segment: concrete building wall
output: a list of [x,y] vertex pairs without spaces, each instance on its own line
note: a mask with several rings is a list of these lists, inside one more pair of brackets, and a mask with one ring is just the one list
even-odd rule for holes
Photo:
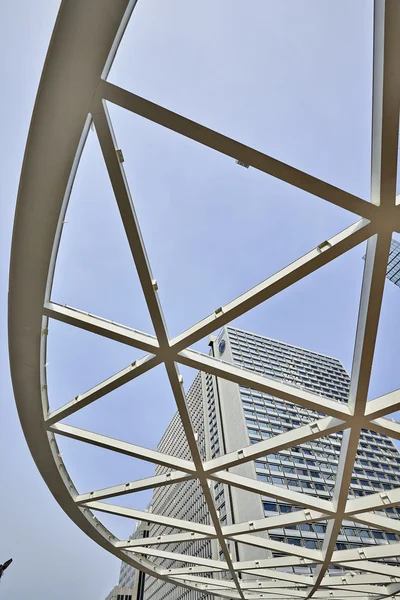
[[[191,481],[160,488],[154,490],[151,508],[152,512],[201,523],[209,523],[209,517],[206,502],[198,480]],[[146,576],[145,593],[146,600],[207,600],[209,596],[186,588],[174,586],[159,579]],[[187,394],[187,401],[193,425],[198,437],[198,445],[203,460],[205,460],[206,453],[203,402],[201,373],[198,373]],[[192,459],[179,415],[176,413],[166,431],[158,446],[159,451],[190,460]],[[155,547],[164,550],[181,553],[185,553],[206,558],[211,558],[211,545],[209,540],[160,545]],[[173,533],[181,533],[178,530],[159,525],[152,525],[149,532],[150,537]],[[154,562],[165,568],[174,568],[182,566],[180,562],[163,559],[155,557]],[[165,467],[156,467],[156,475],[172,470]]]

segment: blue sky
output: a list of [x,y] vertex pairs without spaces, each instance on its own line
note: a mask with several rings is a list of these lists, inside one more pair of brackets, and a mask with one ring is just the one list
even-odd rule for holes
[[[111,81],[366,199],[369,195],[371,106],[372,1],[284,0],[219,1],[139,0],[109,77]],[[171,337],[357,220],[356,216],[258,172],[118,108],[109,106],[117,139],[126,159],[124,163]],[[32,108],[58,2],[41,0],[34,4],[23,0],[0,5],[3,92],[1,98],[3,149],[1,164],[1,391],[1,470],[2,476],[0,562],[12,556],[16,560],[1,582],[3,596],[11,600],[27,595],[33,598],[103,598],[117,581],[118,562],[83,535],[58,507],[35,469],[18,423],[9,376],[6,325],[7,279],[12,223],[20,169]],[[94,131],[90,132],[72,194],[61,244],[52,299],[152,333],[152,329]],[[362,245],[235,322],[236,326],[340,358],[350,370],[365,249]],[[174,411],[174,402],[162,366],[68,419],[72,424],[154,448]],[[50,323],[48,376],[51,407],[58,406],[135,360],[141,353],[57,323]],[[151,466],[71,441],[59,440],[64,459],[80,492],[152,474]],[[370,398],[400,387],[397,365],[400,290],[389,282],[386,286]],[[117,535],[128,535],[133,523],[101,517]],[[148,493],[124,499],[126,505],[143,508],[148,500]],[[194,372],[184,369],[185,385],[190,385]],[[206,339],[196,346],[206,352]]]

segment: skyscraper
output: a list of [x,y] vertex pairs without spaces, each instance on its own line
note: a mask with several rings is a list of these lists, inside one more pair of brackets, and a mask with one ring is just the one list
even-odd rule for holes
[[[386,275],[386,277],[396,285],[400,288],[400,242],[392,238],[388,260]],[[365,256],[363,258],[365,261]]]
[[400,287],[400,242],[394,239],[392,239],[389,256],[387,270],[387,278],[398,286]]
[[[297,491],[323,501],[331,499],[337,470],[342,433],[338,430],[329,435],[295,446],[288,444],[275,453],[232,467],[228,474],[244,475],[254,481],[254,491],[219,482],[210,483],[222,527],[234,528],[235,524],[248,522],[250,527],[268,517],[292,513],[302,508],[293,501]],[[316,421],[324,414],[208,374],[198,373],[187,395],[187,399],[203,460],[209,461],[267,439]],[[224,327],[217,337],[210,338],[211,353],[220,359],[323,397],[347,403],[350,379],[341,362],[337,359],[230,327]],[[388,490],[400,485],[400,454],[392,441],[387,436],[363,429],[348,497],[353,498]],[[277,528],[264,526],[259,534],[268,540],[268,550],[234,540],[229,547],[233,560],[248,561],[273,557],[282,558],[280,569],[301,575],[311,575],[315,569],[311,561],[300,561],[295,565],[285,565],[283,543],[312,550],[321,548],[327,525],[326,521],[311,521]],[[200,486],[196,479],[155,490],[151,510],[199,523],[208,523],[207,506]],[[176,533],[176,543],[153,545],[148,549],[149,556],[164,569],[177,569],[185,564],[172,559],[168,552],[176,552],[206,559],[224,560],[216,540],[195,539],[191,542],[179,542],[179,531],[159,525],[150,525],[149,537]],[[344,520],[336,544],[336,549],[341,550],[399,542],[400,534],[362,525],[351,520]],[[144,600],[198,600],[206,598],[207,594],[177,587],[158,579],[146,578]],[[159,450],[185,458],[191,457],[178,415],[174,416],[159,445]],[[271,497],[257,493],[257,482],[271,484]],[[400,509],[388,508],[380,513],[398,520]],[[331,565],[329,571],[339,574],[344,572],[343,566]],[[384,560],[396,565],[400,559],[393,557]],[[166,467],[158,467],[157,473],[166,472]]]

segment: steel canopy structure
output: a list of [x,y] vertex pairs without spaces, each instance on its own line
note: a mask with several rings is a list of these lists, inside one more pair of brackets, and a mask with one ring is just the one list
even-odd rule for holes
[[[350,516],[358,522],[400,533],[400,521],[376,514],[376,510],[400,504],[400,488],[354,499],[347,498],[361,428],[371,429],[400,440],[400,426],[386,417],[400,408],[400,390],[367,402],[367,397],[392,233],[400,231],[400,209],[396,196],[400,93],[400,3],[396,0],[375,0],[374,29],[371,199],[366,201],[108,82],[107,74],[136,1],[123,0],[63,0],[47,56],[34,109],[21,176],[12,243],[9,300],[9,340],[12,377],[18,411],[27,442],[42,477],[65,512],[92,539],[119,558],[149,574],[171,582],[222,597],[247,599],[320,598],[383,598],[400,594],[400,568],[378,560],[400,554],[400,544],[335,551],[336,540],[343,519]],[[359,220],[269,278],[172,339],[168,335],[158,295],[107,110],[108,101],[358,215]],[[367,248],[357,328],[348,405],[307,392],[189,349],[191,345],[367,240]],[[51,290],[64,215],[89,126],[93,121],[156,335],[153,336],[52,301]],[[325,418],[204,463],[200,456],[185,397],[179,363],[324,413]],[[61,423],[63,419],[158,365],[164,363],[192,455],[191,462]],[[46,346],[49,317],[146,352],[144,357],[50,414],[46,378]],[[329,501],[230,473],[230,467],[340,430],[344,432],[333,500]],[[174,469],[170,473],[81,495],[70,478],[57,448],[56,434]],[[108,498],[198,478],[209,507],[210,525],[204,525],[106,503]],[[254,493],[284,499],[304,508],[294,513],[221,527],[208,483],[215,480]],[[181,530],[181,534],[137,541],[119,540],[98,521],[92,510],[168,525]],[[275,527],[325,519],[329,521],[322,549],[313,550],[270,540],[256,534]],[[225,561],[196,558],[153,549],[159,543],[217,537]],[[285,557],[233,563],[227,544],[230,539],[284,553]],[[162,570],[150,557],[164,556],[187,563],[185,568]],[[276,567],[317,564],[313,577],[280,571]],[[349,569],[344,576],[328,575],[329,564],[339,564]],[[231,573],[228,579],[217,578],[221,570]],[[242,579],[241,574],[255,574],[255,579]]]

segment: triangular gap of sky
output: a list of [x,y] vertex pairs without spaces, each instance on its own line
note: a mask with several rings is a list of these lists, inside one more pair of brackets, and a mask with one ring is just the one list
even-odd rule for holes
[[358,216],[257,170],[240,166],[232,159],[116,106],[108,104],[119,147],[123,150],[125,159],[124,166],[150,261],[164,311],[170,336],[175,336],[216,309],[289,264],[324,241],[358,220]]
[[[63,436],[56,434],[57,443],[66,469],[79,494],[83,494],[131,482],[153,476],[155,468],[152,463],[131,457],[80,441],[67,438]],[[144,493],[144,501],[142,496],[136,495],[137,500],[136,508],[141,509],[146,507],[151,497],[151,491],[148,497]],[[106,503],[112,499],[104,499]]]
[[110,81],[296,167],[364,198],[369,199],[372,77],[372,28],[373,0],[339,0],[329,3],[318,0],[299,0],[289,3],[254,0],[250,3],[208,0],[187,3],[183,0],[160,3],[155,0],[147,0],[136,5],[109,75]]
[[[159,365],[92,403],[88,406],[78,411],[65,420],[65,423],[128,442],[139,446],[156,450],[159,443],[165,431],[176,411],[176,403],[169,383],[164,365]],[[173,448],[165,453],[173,455],[179,454],[178,449]],[[178,414],[175,419],[180,422]]]
[[[379,324],[368,396],[370,400],[400,388],[400,373],[399,369],[400,343],[400,339],[398,333],[400,330],[400,288],[394,283],[386,278]],[[400,236],[396,233],[392,239],[400,242]],[[400,413],[391,414],[399,421]]]
[[52,297],[53,301],[87,311],[91,313],[152,334],[153,329],[115,198],[101,151],[99,142],[95,131],[91,129],[84,148],[72,190],[66,215],[57,259]]
[[116,373],[144,355],[142,351],[78,328],[50,319],[47,346],[47,367],[46,367],[49,403],[51,411],[74,399],[77,395],[82,394]]
[[132,534],[138,522],[134,519],[118,515],[111,514],[105,513],[101,511],[92,511],[96,518],[114,535],[121,540],[128,540]]
[[340,360],[350,375],[353,355],[364,264],[363,258],[367,243],[362,243],[270,298],[233,321],[228,325],[247,331],[332,357]]

